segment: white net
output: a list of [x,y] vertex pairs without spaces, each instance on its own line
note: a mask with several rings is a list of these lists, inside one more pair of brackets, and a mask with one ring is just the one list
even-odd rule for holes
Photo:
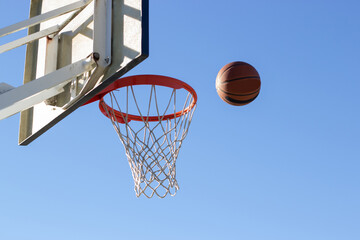
[[[100,104],[111,121],[120,139],[124,146],[134,181],[136,196],[144,195],[150,199],[154,194],[163,199],[168,194],[174,196],[179,188],[176,178],[176,160],[183,142],[188,132],[195,108],[195,106],[190,106],[193,101],[193,96],[184,89],[177,89],[152,85],[142,85],[140,86],[128,86],[108,94],[100,102]],[[137,121],[131,119],[130,115],[139,117]],[[136,112],[130,112],[131,109]]]

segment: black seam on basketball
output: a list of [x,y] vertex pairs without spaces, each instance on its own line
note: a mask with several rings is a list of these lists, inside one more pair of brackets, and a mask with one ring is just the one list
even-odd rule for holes
[[245,76],[247,77],[242,77],[234,79],[226,80],[221,82],[220,84],[222,84],[234,81],[246,79],[259,79],[259,80],[261,79],[257,76]]
[[230,102],[240,104],[247,104],[255,100],[259,94],[257,95],[253,98],[248,100],[239,100],[233,99],[227,96],[225,96],[225,99]]
[[251,95],[257,92],[259,92],[260,89],[256,90],[253,92],[245,94],[236,94],[225,91],[219,88],[217,88],[217,90],[222,92],[223,93],[228,94],[234,96],[246,96]]
[[232,65],[231,65],[223,71],[223,73],[218,77],[221,78],[223,74],[231,68],[235,66],[246,65],[250,65],[244,62],[237,62],[236,64]]

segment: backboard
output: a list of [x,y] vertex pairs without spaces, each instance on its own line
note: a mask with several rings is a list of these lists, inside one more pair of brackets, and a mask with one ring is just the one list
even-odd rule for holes
[[42,102],[22,112],[20,118],[19,145],[27,145],[78,108],[83,105],[94,96],[145,59],[149,53],[148,8],[149,0],[60,0],[31,0],[30,11],[30,18],[61,9],[65,11],[68,6],[80,4],[78,9],[29,27],[29,35],[57,26],[58,30],[54,33],[38,40],[28,43],[26,53],[24,77],[24,85],[45,75],[75,63],[90,56],[97,60],[96,67],[74,78],[61,86],[61,93]]

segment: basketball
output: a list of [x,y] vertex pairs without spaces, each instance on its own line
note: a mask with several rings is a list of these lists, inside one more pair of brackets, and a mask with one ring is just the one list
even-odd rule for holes
[[216,89],[218,94],[223,101],[231,105],[238,106],[242,106],[248,104],[256,99],[259,94],[261,84],[260,77],[256,69],[248,63],[237,61],[228,64],[221,68],[217,76],[216,81]]

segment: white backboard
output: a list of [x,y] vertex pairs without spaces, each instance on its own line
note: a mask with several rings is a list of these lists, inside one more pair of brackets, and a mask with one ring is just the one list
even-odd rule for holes
[[[72,12],[47,21],[29,28],[29,34],[43,30],[60,23],[66,23],[62,29],[57,35],[35,41],[28,44],[25,63],[24,84],[87,57],[95,52],[100,52],[99,69],[77,78],[66,84],[62,93],[27,110],[21,112],[19,138],[19,145],[27,145],[86,102],[103,89],[148,57],[149,51],[148,10],[149,0],[94,0],[74,17]],[[80,0],[32,0],[30,8],[30,18],[79,1]],[[92,85],[86,81],[90,75],[95,76],[97,81]],[[111,8],[106,7],[105,3],[110,4]],[[97,4],[104,4],[104,6],[97,6]],[[67,18],[72,20],[67,22]],[[101,19],[96,21],[93,19]]]

